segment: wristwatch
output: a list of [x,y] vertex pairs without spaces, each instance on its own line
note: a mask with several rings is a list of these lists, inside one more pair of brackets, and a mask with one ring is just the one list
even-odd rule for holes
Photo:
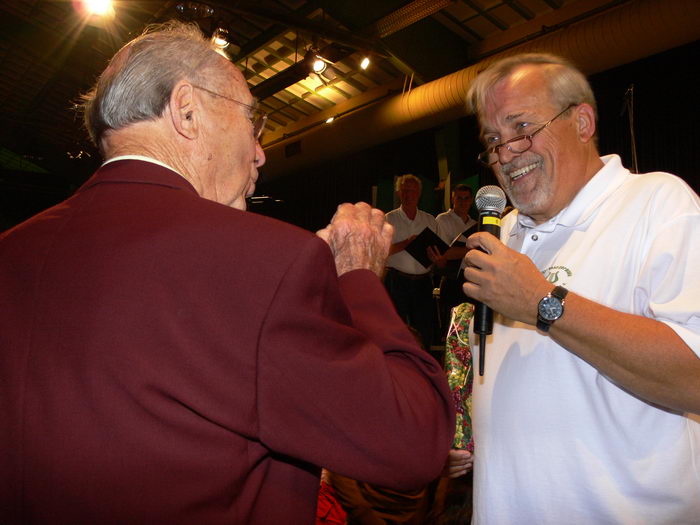
[[540,300],[538,304],[537,329],[544,332],[548,332],[552,324],[562,316],[564,312],[565,298],[569,290],[561,286],[556,286],[552,291]]

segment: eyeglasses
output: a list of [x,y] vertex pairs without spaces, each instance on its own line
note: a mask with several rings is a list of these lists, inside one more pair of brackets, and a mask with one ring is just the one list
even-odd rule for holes
[[251,113],[248,117],[253,127],[253,135],[255,140],[258,141],[262,134],[268,117],[266,113],[258,108],[257,105],[250,105],[221,94],[215,92],[204,87],[192,84],[192,86],[197,89],[204,91],[214,96],[222,98],[235,103],[247,109]]
[[529,150],[532,146],[532,138],[542,131],[570,109],[579,104],[570,104],[566,108],[533,132],[527,135],[520,135],[506,141],[493,146],[482,152],[477,157],[479,162],[488,167],[494,165],[499,159],[499,150],[505,146],[512,153],[520,154]]

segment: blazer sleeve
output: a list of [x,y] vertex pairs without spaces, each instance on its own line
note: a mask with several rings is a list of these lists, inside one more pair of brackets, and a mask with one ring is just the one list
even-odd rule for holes
[[352,271],[338,278],[331,252],[322,240],[313,237],[282,277],[261,332],[258,357],[257,407],[260,439],[272,451],[301,459],[352,478],[400,490],[418,487],[437,477],[444,463],[454,435],[454,411],[444,373],[435,360],[421,348],[398,316],[378,277],[368,270]]

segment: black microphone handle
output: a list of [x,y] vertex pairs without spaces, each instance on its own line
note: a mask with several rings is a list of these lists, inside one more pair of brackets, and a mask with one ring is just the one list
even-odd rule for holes
[[[480,219],[479,229],[478,231],[482,231],[490,233],[496,237],[496,238],[500,238],[500,214],[497,212],[482,212]],[[498,219],[498,225],[490,223],[484,223],[483,219],[487,217],[492,217]]]
[[492,334],[493,326],[493,310],[481,302],[477,301],[475,303],[474,322],[474,331],[476,334],[483,335]]
[[[482,336],[492,333],[493,327],[493,310],[481,302],[475,301],[474,326],[474,332]],[[479,231],[484,231],[490,233],[499,239],[500,235],[500,213],[493,211],[483,211],[480,216],[479,221]],[[489,221],[490,218],[497,219],[493,221]],[[493,224],[494,221],[498,224]]]
[[[486,346],[486,336],[492,333],[493,329],[493,310],[481,302],[475,302],[474,323],[474,333],[479,334],[479,375],[484,376]],[[479,231],[484,231],[490,233],[500,239],[500,213],[496,211],[485,210],[480,213],[479,222]]]

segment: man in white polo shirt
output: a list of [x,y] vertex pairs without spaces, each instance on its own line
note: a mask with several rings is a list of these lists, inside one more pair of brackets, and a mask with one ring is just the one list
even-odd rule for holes
[[440,296],[442,328],[444,332],[449,324],[450,310],[455,306],[469,300],[464,294],[462,289],[463,277],[461,263],[466,252],[465,243],[468,236],[478,230],[477,222],[468,214],[474,201],[473,189],[464,184],[457,184],[451,192],[451,201],[452,207],[447,211],[436,216],[437,228],[437,234],[451,247],[441,255],[435,251],[431,252],[431,257],[436,267],[437,272],[441,275],[440,282]]
[[394,228],[392,243],[387,261],[387,273],[385,279],[385,284],[399,314],[404,321],[419,332],[425,349],[429,351],[433,335],[433,313],[435,308],[432,297],[433,285],[430,269],[424,266],[405,250],[406,248],[426,227],[437,233],[437,225],[435,217],[428,213],[418,209],[422,186],[420,179],[412,174],[406,174],[396,178],[395,187],[401,206],[387,213],[385,218]]
[[468,231],[471,227],[476,225],[476,221],[468,214],[474,201],[473,190],[465,184],[459,184],[451,191],[451,208],[447,211],[438,215],[436,219],[438,230],[438,235],[450,246],[457,238],[462,242],[466,241],[466,237],[461,237],[463,233]]
[[476,233],[467,240],[465,292],[496,311],[493,334],[488,340],[485,375],[474,381],[473,420],[475,434],[474,523],[545,524],[698,523],[700,512],[700,422],[700,365],[700,199],[681,179],[666,173],[630,174],[616,154],[600,158],[597,148],[595,99],[584,76],[564,60],[550,55],[532,54],[506,58],[483,71],[469,90],[468,102],[478,118],[485,150],[478,159],[491,168],[517,210],[503,220],[500,241],[488,233]]

